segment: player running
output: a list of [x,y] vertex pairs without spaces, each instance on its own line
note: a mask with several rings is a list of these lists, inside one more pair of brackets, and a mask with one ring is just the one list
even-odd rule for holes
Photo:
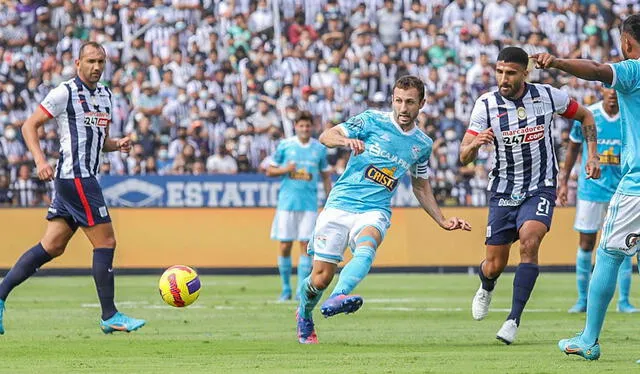
[[392,99],[393,112],[368,110],[321,134],[320,141],[328,147],[347,147],[353,150],[346,169],[334,186],[323,211],[319,214],[309,246],[309,253],[314,255],[312,274],[304,280],[298,311],[296,316],[298,340],[304,344],[318,344],[312,317],[312,311],[335,275],[337,264],[342,261],[344,251],[348,245],[353,250],[353,258],[343,269],[331,295],[321,306],[321,313],[326,317],[342,313],[353,313],[363,305],[362,297],[350,294],[369,272],[378,247],[382,242],[390,223],[391,214],[390,203],[400,178],[410,171],[413,191],[423,209],[445,230],[471,230],[470,225],[464,220],[454,217],[448,219],[443,216],[433,195],[428,178],[428,163],[432,148],[432,140],[416,126],[416,118],[425,101],[424,84],[419,78],[412,76],[403,76],[394,83]]
[[271,239],[280,241],[278,261],[278,267],[282,284],[282,290],[279,301],[291,300],[292,294],[290,279],[292,265],[291,256],[292,242],[296,240],[300,242],[301,251],[297,269],[298,283],[296,298],[299,298],[302,282],[309,274],[311,270],[311,259],[307,254],[307,246],[312,233],[318,210],[317,191],[319,176],[321,176],[325,192],[327,196],[331,189],[330,168],[327,162],[327,154],[326,149],[318,140],[311,138],[312,121],[313,117],[309,111],[298,112],[295,122],[295,136],[291,137],[280,142],[273,157],[273,161],[265,173],[269,176],[281,176],[282,180],[279,192],[276,213],[272,224]]
[[490,193],[488,225],[486,231],[486,257],[480,265],[479,274],[481,284],[472,301],[472,317],[480,321],[487,315],[495,283],[508,262],[510,249],[513,242],[520,240],[520,263],[515,271],[511,311],[495,337],[508,345],[515,341],[522,313],[533,289],[539,273],[538,262],[538,252],[541,241],[550,229],[556,197],[557,165],[553,141],[550,132],[553,115],[557,114],[580,121],[588,147],[587,176],[591,178],[599,178],[600,170],[596,147],[596,131],[592,114],[562,91],[547,85],[526,83],[529,56],[525,51],[516,47],[505,47],[499,54],[496,66],[496,74],[499,88],[478,98],[472,111],[469,127],[461,143],[460,159],[464,165],[474,161],[481,145],[494,143],[497,161],[491,173],[488,188]]
[[[22,131],[27,145],[35,161],[39,178],[44,181],[54,180],[55,194],[48,210],[48,225],[40,242],[23,254],[7,274],[0,285],[0,334],[4,333],[2,318],[6,299],[11,290],[33,275],[36,270],[54,258],[63,254],[68,243],[80,226],[94,247],[92,272],[102,310],[100,326],[104,334],[119,331],[129,332],[139,329],[146,321],[129,317],[119,312],[114,303],[114,276],[112,264],[116,242],[110,216],[104,201],[100,186],[96,179],[100,164],[100,152],[129,151],[130,143],[129,138],[114,139],[108,138],[112,107],[110,90],[99,82],[106,64],[106,52],[99,43],[89,42],[81,46],[76,63],[77,77],[61,84],[50,92],[31,116],[25,121]],[[57,121],[60,136],[60,156],[55,170],[49,165],[38,140],[37,129],[53,118]]]
[[[578,300],[574,306],[569,309],[569,313],[580,313],[586,311],[587,299],[587,292],[592,266],[591,259],[598,232],[603,223],[609,202],[616,189],[621,177],[620,162],[621,128],[617,96],[614,89],[602,88],[603,100],[589,107],[594,116],[597,131],[598,145],[598,153],[600,157],[601,179],[587,179],[584,172],[580,172],[578,184],[578,196],[574,229],[579,232],[579,245],[576,258],[576,279],[578,294]],[[581,125],[575,121],[571,131],[569,145],[564,164],[564,171],[560,173],[558,195],[559,202],[564,205],[567,199],[567,183],[584,138],[582,134]],[[618,273],[619,295],[617,311],[627,313],[639,312],[629,301],[632,270],[632,257],[626,257]],[[585,166],[586,158],[582,158],[582,170]],[[583,154],[587,153],[586,144],[583,148]]]
[[556,68],[582,79],[602,82],[616,91],[619,105],[622,136],[621,149],[621,167],[622,177],[608,207],[608,211],[603,226],[603,232],[597,249],[595,266],[588,291],[585,329],[574,338],[560,340],[558,344],[560,349],[567,354],[577,354],[591,361],[600,358],[600,346],[598,340],[603,324],[607,309],[615,291],[617,274],[626,256],[633,256],[638,252],[640,232],[640,128],[637,122],[640,117],[640,51],[640,14],[634,14],[625,19],[621,28],[620,44],[625,61],[612,64],[603,64],[588,60],[572,59],[558,59],[547,53],[532,56],[540,68]]

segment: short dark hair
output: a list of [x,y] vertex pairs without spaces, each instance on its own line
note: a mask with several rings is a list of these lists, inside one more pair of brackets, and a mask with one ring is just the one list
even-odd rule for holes
[[622,25],[622,33],[626,33],[632,37],[632,38],[638,42],[640,42],[640,14],[633,14],[625,19]]
[[101,50],[106,56],[106,51],[102,45],[98,43],[93,41],[89,41],[82,44],[79,51],[79,55],[78,59],[80,59],[83,57],[86,48],[90,47]]
[[306,120],[312,122],[313,124],[313,118],[312,114],[308,111],[306,110],[302,110],[304,111],[300,111],[296,114],[295,121],[294,123],[297,124],[298,122]]
[[497,61],[502,61],[508,63],[516,63],[524,67],[525,70],[528,66],[529,55],[521,48],[512,46],[503,48],[500,52],[498,56]]
[[416,76],[410,75],[406,75],[399,78],[395,83],[393,87],[392,92],[397,88],[404,89],[402,90],[407,90],[411,88],[416,88],[419,94],[419,101],[423,100],[425,96],[425,86],[422,80]]

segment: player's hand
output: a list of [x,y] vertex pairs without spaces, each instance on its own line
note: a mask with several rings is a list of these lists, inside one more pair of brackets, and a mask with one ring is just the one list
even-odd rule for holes
[[535,61],[536,67],[536,68],[541,69],[553,68],[556,61],[556,57],[548,53],[538,53],[540,54],[535,54],[529,57],[531,59]]
[[483,145],[490,144],[494,143],[495,136],[492,129],[490,128],[489,128],[477,134],[472,143],[474,147],[478,148]]
[[291,173],[296,171],[296,164],[294,162],[290,162],[287,166],[285,170],[288,172],[286,173]]
[[347,138],[346,137],[344,146],[350,149],[354,152],[355,155],[358,155],[364,152],[365,146],[364,148],[364,143],[363,141],[358,139]]
[[566,183],[560,183],[557,190],[557,199],[560,205],[562,206],[566,206],[568,198],[568,187]]
[[37,169],[37,173],[40,180],[45,181],[49,181],[53,180],[54,173],[53,168],[46,160],[36,164]]
[[443,220],[443,221],[439,223],[442,228],[449,231],[457,230],[459,229],[465,231],[471,231],[471,225],[466,221],[462,219],[455,217],[451,217],[451,218]]
[[131,142],[128,136],[123,138],[117,140],[118,149],[122,152],[125,153],[129,153],[129,152],[131,149]]
[[599,179],[601,174],[601,170],[598,156],[596,156],[588,159],[588,160],[585,167],[586,174],[586,178],[589,179]]

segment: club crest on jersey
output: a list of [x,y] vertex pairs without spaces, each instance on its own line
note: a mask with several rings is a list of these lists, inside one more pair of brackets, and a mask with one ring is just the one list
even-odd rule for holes
[[398,183],[398,179],[394,178],[394,174],[397,168],[397,167],[379,169],[373,165],[369,165],[365,171],[365,178],[373,182],[384,186],[387,190],[392,191],[395,189]]
[[544,138],[544,125],[537,125],[513,130],[501,131],[505,146],[512,146],[525,143],[529,143],[539,141]]
[[421,151],[421,148],[416,145],[413,145],[411,149],[413,159],[418,159]]
[[525,119],[526,119],[527,115],[526,111],[524,107],[518,107],[516,111],[518,119],[522,120]]

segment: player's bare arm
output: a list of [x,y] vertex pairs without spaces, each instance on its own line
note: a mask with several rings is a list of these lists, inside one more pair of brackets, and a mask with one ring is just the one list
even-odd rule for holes
[[489,144],[493,143],[495,137],[491,128],[490,128],[476,134],[468,131],[463,138],[460,147],[460,161],[465,165],[469,163],[474,161],[477,157],[478,150],[482,145]]
[[586,172],[587,178],[591,178],[596,179],[600,178],[601,171],[600,168],[599,157],[597,153],[597,131],[593,115],[585,106],[579,106],[577,111],[573,118],[581,122],[584,139],[587,143],[588,152],[586,166]]
[[44,153],[41,149],[37,133],[38,128],[44,125],[50,118],[48,113],[39,106],[35,111],[24,123],[22,127],[22,133],[26,144],[33,157],[36,164],[39,179],[45,181],[49,181],[53,179],[54,173],[52,166],[48,162]]
[[411,181],[414,194],[418,200],[423,209],[432,217],[434,221],[438,223],[443,229],[451,231],[460,229],[466,231],[471,231],[471,225],[466,221],[457,217],[445,218],[440,209],[434,196],[429,180],[422,178],[418,178],[412,177]]
[[321,176],[325,193],[325,196],[328,197],[330,192],[332,188],[331,173],[330,171],[323,171],[325,172],[321,172]]
[[559,182],[557,196],[558,200],[562,206],[566,205],[567,201],[568,191],[568,181],[580,150],[580,143],[575,143],[571,141],[569,143],[567,152],[565,156],[565,160],[559,178]]
[[319,141],[328,148],[343,147],[351,149],[356,156],[364,152],[364,143],[362,140],[350,138],[346,137],[344,133],[340,127],[336,126],[334,127],[323,131],[319,138]]
[[599,81],[608,85],[612,84],[613,78],[613,71],[610,65],[606,64],[602,64],[594,61],[583,59],[559,59],[548,53],[534,54],[530,58],[535,60],[537,67],[544,69],[553,68],[564,71],[579,78],[591,81]]
[[292,172],[295,172],[296,168],[296,164],[293,162],[291,162],[286,165],[281,167],[270,165],[269,166],[266,170],[266,175],[270,177],[276,177],[288,174]]

